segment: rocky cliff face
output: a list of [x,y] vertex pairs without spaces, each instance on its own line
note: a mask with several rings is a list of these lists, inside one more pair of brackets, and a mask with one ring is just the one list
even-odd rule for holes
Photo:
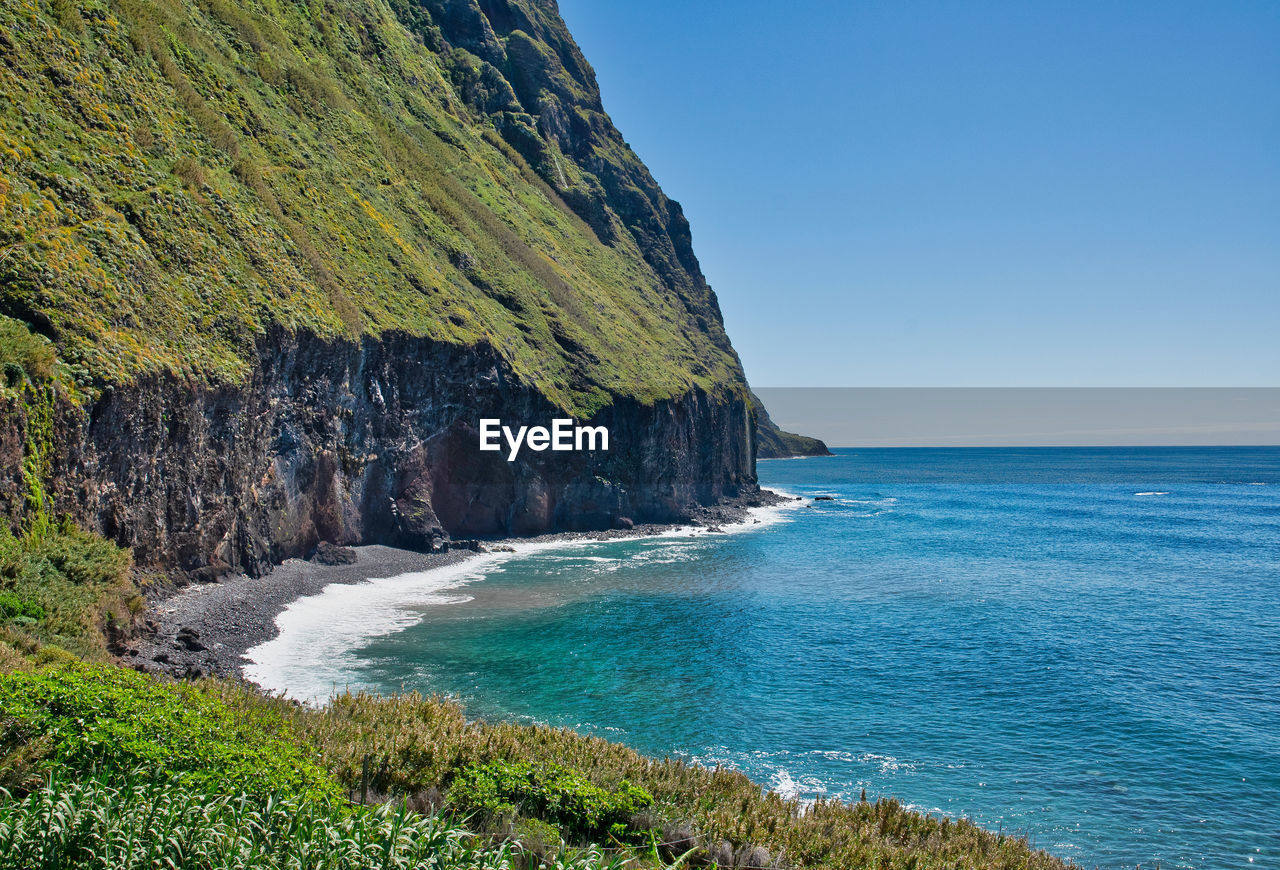
[[[263,342],[253,378],[244,384],[206,389],[168,377],[151,378],[107,392],[87,413],[61,403],[50,462],[51,503],[132,549],[140,564],[176,567],[209,577],[231,569],[260,574],[284,558],[307,555],[320,541],[393,544],[427,549],[448,538],[617,527],[630,522],[668,522],[687,518],[692,507],[754,490],[751,414],[747,404],[731,391],[715,395],[698,390],[650,405],[620,399],[590,421],[610,428],[610,451],[522,453],[516,462],[478,448],[478,422],[483,416],[545,424],[564,412],[512,377],[504,362],[488,348],[462,348],[401,334],[355,344],[280,333]],[[10,413],[0,434],[0,446],[16,460],[4,488],[15,502],[22,489],[20,443],[28,439],[26,415]]]
[[[214,573],[231,567],[259,572],[324,540],[427,546],[444,535],[518,534],[682,518],[697,506],[754,489],[755,421],[745,379],[693,250],[688,224],[604,114],[594,76],[551,3],[532,0],[418,0],[314,2],[88,0],[0,7],[0,164],[0,456],[0,512],[15,526],[32,513],[65,514],[131,547],[141,563]],[[536,426],[569,415],[611,428],[609,453],[523,453],[517,463],[477,449],[480,417]]]

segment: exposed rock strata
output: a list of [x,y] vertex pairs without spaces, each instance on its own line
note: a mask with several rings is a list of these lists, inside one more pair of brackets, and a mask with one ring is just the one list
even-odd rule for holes
[[[590,421],[611,429],[609,452],[523,452],[517,462],[478,449],[478,421],[482,416],[535,425],[565,415],[537,392],[512,379],[494,353],[397,335],[340,344],[278,332],[261,342],[257,370],[244,385],[214,387],[158,377],[107,392],[86,412],[62,405],[51,474],[54,506],[133,550],[138,563],[217,575],[233,570],[259,575],[286,558],[308,556],[322,540],[342,545],[381,543],[426,550],[449,537],[520,535],[686,519],[697,506],[754,491],[753,420],[745,397],[729,389],[715,396],[698,390],[649,406],[618,398]],[[6,417],[13,430],[0,433],[0,445],[23,443],[24,415]],[[6,488],[20,491],[20,469],[7,468]]]

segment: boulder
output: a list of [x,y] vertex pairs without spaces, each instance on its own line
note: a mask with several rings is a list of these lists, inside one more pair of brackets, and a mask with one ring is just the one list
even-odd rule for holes
[[357,560],[357,554],[354,549],[337,545],[323,540],[317,547],[311,561],[326,565],[337,565],[354,564]]
[[208,564],[188,572],[190,578],[193,582],[204,583],[218,582],[221,578],[233,572],[231,566],[223,560],[215,558]]
[[189,627],[184,627],[177,632],[176,640],[177,644],[188,651],[193,652],[205,651],[208,648],[200,642],[198,633],[193,629]]

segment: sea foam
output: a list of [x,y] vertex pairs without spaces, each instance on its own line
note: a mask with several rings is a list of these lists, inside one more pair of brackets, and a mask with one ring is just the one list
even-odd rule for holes
[[[265,689],[305,703],[324,704],[336,693],[369,689],[357,679],[361,667],[356,653],[371,640],[401,631],[421,621],[423,608],[471,601],[462,589],[515,558],[548,551],[582,549],[598,544],[594,539],[571,539],[510,543],[513,551],[484,553],[453,565],[348,584],[332,583],[318,593],[292,601],[276,618],[277,636],[246,651],[243,676]],[[802,504],[796,500],[748,509],[745,520],[720,526],[720,534],[752,533],[785,521],[790,510]],[[704,527],[682,526],[636,540],[652,541],[712,538],[718,535]],[[611,562],[617,560],[587,555],[591,561]]]

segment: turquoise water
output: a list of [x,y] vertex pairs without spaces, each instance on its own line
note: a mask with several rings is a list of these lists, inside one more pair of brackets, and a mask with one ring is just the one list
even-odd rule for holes
[[1198,450],[843,450],[834,458],[760,463],[761,482],[806,497],[804,504],[745,532],[604,543],[540,551],[489,566],[483,578],[416,607],[412,619],[356,649],[331,679],[388,690],[406,687],[457,694],[479,715],[523,717],[600,734],[654,754],[674,754],[742,769],[762,783],[800,797],[892,795],[924,811],[969,816],[985,826],[1028,835],[1037,846],[1091,867],[1280,867],[1280,448]]

